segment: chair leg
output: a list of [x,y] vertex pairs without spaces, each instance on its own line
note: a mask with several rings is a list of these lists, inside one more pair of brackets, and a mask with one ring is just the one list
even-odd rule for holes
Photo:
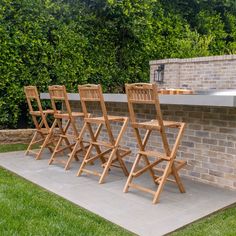
[[68,170],[70,167],[71,161],[72,163],[73,158],[75,158],[75,155],[77,151],[78,146],[79,147],[81,147],[81,141],[79,138],[75,144],[73,149],[69,156],[69,158],[65,166],[65,170]]
[[[73,149],[69,140],[67,137],[64,137],[63,139],[65,143],[67,146],[67,148],[71,149],[70,150],[70,152],[73,152]],[[74,157],[78,162],[79,159],[75,151],[74,156]]]
[[29,144],[25,153],[25,155],[29,155],[28,154],[31,149],[32,144],[34,143],[37,137],[38,133],[38,131],[35,131],[35,132],[32,139]]
[[[52,138],[54,134],[54,130],[57,124],[57,120],[54,120],[52,125],[49,131],[49,132],[46,137],[42,145],[41,153],[43,149],[44,148],[45,148],[49,142],[51,138]],[[51,153],[52,155],[54,152],[54,151],[51,147],[47,147]],[[36,156],[36,160],[40,159],[41,152],[38,156],[37,158]],[[52,139],[51,141],[55,146],[56,148],[56,144],[54,144],[54,141],[56,140]]]
[[[155,174],[153,169],[151,168],[149,168],[149,172],[151,177],[152,178],[154,183],[157,184],[155,180]],[[143,155],[142,156],[147,165],[150,165],[150,163],[147,156]]]
[[169,175],[170,174],[173,163],[173,160],[170,161],[169,160],[166,166],[160,182],[160,183],[156,192],[153,199],[153,204],[155,204],[159,201],[160,195],[163,190],[165,182],[166,182],[167,178]]
[[41,156],[42,153],[44,148],[42,147],[41,147],[35,158],[35,160],[40,160]]
[[127,181],[123,190],[124,193],[128,192],[129,186],[129,185],[132,181],[133,177],[133,174],[135,170],[138,165],[139,162],[141,158],[141,154],[137,154],[137,156],[134,162],[129,175]]
[[112,163],[113,157],[117,151],[117,148],[114,148],[111,153],[109,157],[107,163],[106,161],[106,165],[101,176],[99,180],[99,184],[102,184],[103,183],[108,172]]
[[63,139],[64,138],[60,137],[56,146],[54,150],[53,154],[52,154],[48,164],[51,165],[54,160],[55,157],[57,153],[57,151],[59,148]]
[[[137,140],[139,147],[139,148],[141,151],[145,151],[145,146],[146,148],[147,143],[152,132],[152,130],[147,130],[143,139],[142,141],[140,134],[140,133],[138,129],[139,128],[136,128],[134,129]],[[149,171],[151,178],[152,178],[154,183],[156,184],[155,179],[155,174],[152,168],[150,168]],[[147,165],[151,164],[150,163],[147,156],[143,155],[142,156]]]
[[[178,185],[179,189],[181,192],[184,191],[184,188],[175,168],[175,166],[173,170],[174,158],[176,157],[177,151],[179,147],[180,141],[183,135],[183,132],[185,127],[185,123],[184,123],[179,127],[179,131],[175,142],[170,155],[171,159],[172,160],[168,161],[161,179],[160,183],[156,192],[153,199],[153,204],[155,204],[159,201],[160,195],[163,189],[163,188],[168,176],[173,172],[175,180]],[[173,171],[174,169],[174,173]]]
[[42,145],[44,148],[47,147],[51,154],[55,151],[54,150],[52,147],[48,146],[48,144],[54,142],[51,140],[50,142],[50,140],[52,137],[53,133],[49,132],[45,139],[45,140]]
[[70,168],[70,164],[73,159],[73,158],[77,158],[79,160],[76,156],[77,148],[80,146],[82,150],[85,154],[86,156],[86,153],[84,145],[82,141],[82,138],[84,133],[86,129],[86,123],[84,123],[78,137],[74,147],[71,153],[70,154],[70,155],[65,167],[65,170],[68,170]]
[[[77,150],[78,144],[86,156],[86,149],[83,143],[83,136],[86,130],[87,125],[86,125],[85,121],[79,133],[79,135],[75,144],[76,147],[74,147],[71,153],[74,152],[74,149]],[[78,162],[79,160],[80,159],[76,156],[76,152],[74,153],[72,153],[74,154],[69,156],[72,156],[70,161],[69,159],[68,162],[70,163],[74,155],[76,157],[74,157]]]
[[[99,124],[95,132],[96,133],[94,133],[92,128],[90,124],[91,123],[86,123],[86,126],[90,134],[91,140],[94,142],[96,142],[99,135],[102,129],[103,124]],[[95,147],[97,154],[103,153],[102,152],[99,146],[95,145]],[[100,158],[100,159],[103,164],[107,162],[106,161],[103,155]]]
[[117,161],[119,162],[120,166],[123,171],[125,175],[125,176],[129,176],[129,173],[123,160],[122,159],[122,158],[119,153],[119,152],[118,148],[116,153],[117,157]]
[[83,168],[84,168],[86,164],[86,160],[90,157],[90,154],[92,150],[93,145],[91,143],[90,145],[85,156],[83,161],[81,165],[77,174],[77,176],[80,176],[82,174],[83,170]]
[[49,132],[46,136],[44,142],[43,140],[43,144],[42,144],[38,153],[35,158],[37,160],[39,160],[41,158],[41,154],[42,154],[44,148],[45,148],[49,141],[51,137],[51,133]]
[[[50,159],[49,164],[50,165],[53,161],[55,159],[56,155],[57,154],[61,144],[62,144],[63,140],[65,144],[65,148],[63,148],[62,152],[65,153],[64,150],[68,148],[72,154],[72,151],[73,153],[73,158],[74,158],[78,161],[79,159],[76,153],[76,152],[73,152],[74,149],[74,147],[73,149],[69,140],[66,136],[66,134],[69,128],[72,123],[71,120],[67,120],[67,121],[64,128],[63,129],[62,122],[60,119],[57,119],[56,122],[57,123],[60,130],[60,132],[63,136],[64,137],[60,137],[58,142],[57,143],[53,153]],[[70,162],[67,162],[66,165],[65,170],[69,168]],[[70,156],[69,159],[70,161]]]
[[[118,147],[120,142],[127,127],[128,123],[128,120],[129,119],[125,118],[123,124],[119,133],[115,142],[115,147]],[[115,148],[115,153],[117,157],[118,162],[120,163],[120,167],[121,167],[126,177],[127,176],[129,175],[129,173],[125,165],[125,164],[120,155],[119,150],[118,148]]]
[[173,162],[172,171],[172,175],[173,175],[178,186],[179,190],[181,193],[185,193],[185,189],[183,184],[175,167],[174,163]]
[[[68,120],[63,130],[63,127],[62,129],[62,133],[63,135],[67,135],[65,134],[67,133],[69,126],[70,128],[71,120]],[[64,136],[63,139],[66,145],[67,145],[71,152],[73,151],[71,150],[73,150],[71,146],[70,147],[71,144],[69,140],[66,136]]]

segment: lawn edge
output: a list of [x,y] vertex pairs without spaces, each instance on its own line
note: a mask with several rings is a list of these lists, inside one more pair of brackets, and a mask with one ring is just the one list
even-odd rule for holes
[[210,213],[209,214],[204,216],[204,217],[199,218],[183,226],[172,231],[168,233],[163,235],[164,236],[170,236],[174,233],[184,229],[188,227],[190,225],[196,223],[209,217],[212,216],[216,215],[216,214],[221,212],[227,209],[229,209],[235,206],[236,208],[236,202],[233,202],[235,203],[230,204],[215,211]]

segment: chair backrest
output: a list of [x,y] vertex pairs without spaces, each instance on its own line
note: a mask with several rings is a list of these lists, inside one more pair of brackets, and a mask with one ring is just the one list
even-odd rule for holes
[[85,117],[88,117],[88,111],[86,102],[99,102],[105,121],[109,120],[108,119],[107,116],[107,112],[105,104],[101,86],[99,83],[99,85],[91,84],[87,84],[83,85],[79,85],[78,88],[80,96],[81,103],[83,112],[84,112]]
[[[49,128],[48,123],[44,114],[43,111],[37,88],[36,86],[26,86],[25,85],[24,90],[28,105],[30,114],[31,114],[35,127],[38,129],[42,128],[44,126],[45,128]],[[41,121],[38,121],[37,117],[41,117]],[[40,123],[43,122],[43,123],[41,126]]]
[[163,123],[161,110],[158,95],[158,91],[157,86],[156,84],[140,83],[135,83],[133,84],[125,84],[126,92],[128,101],[128,105],[129,109],[131,122],[136,122],[136,118],[134,108],[134,104],[152,104],[155,106],[156,114],[156,118],[159,122],[159,126],[163,127]]
[[[69,102],[68,97],[65,86],[63,85],[53,85],[48,87],[53,110],[54,110],[54,113],[58,113],[59,112],[59,108],[57,107],[57,103],[61,103],[61,107],[60,111],[66,113],[68,113],[70,118],[72,117],[71,107],[70,106]],[[66,107],[62,107],[63,103],[65,106]],[[63,109],[65,110],[62,110]]]
[[103,94],[102,92],[102,88],[100,84],[98,85],[91,84],[87,84],[85,85],[79,85],[78,88],[80,96],[81,104],[83,112],[85,117],[88,117],[88,111],[86,102],[99,102],[104,120],[105,124],[108,134],[110,140],[113,145],[115,142],[115,140],[111,130],[111,126],[109,121],[108,118],[106,106],[104,100]]

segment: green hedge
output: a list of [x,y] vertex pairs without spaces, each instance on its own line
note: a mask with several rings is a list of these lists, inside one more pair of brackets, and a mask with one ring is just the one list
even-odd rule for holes
[[142,0],[138,1],[124,0],[120,1],[114,0],[64,0],[2,0],[0,5],[0,128],[15,128],[21,125],[21,120],[26,120],[27,108],[23,91],[23,85],[37,85],[41,91],[47,91],[47,86],[51,84],[65,84],[68,91],[76,91],[77,84],[90,83],[101,83],[105,92],[123,92],[125,82],[149,81],[149,60],[174,57],[190,57],[232,53],[236,51],[236,22],[234,1],[176,1]]

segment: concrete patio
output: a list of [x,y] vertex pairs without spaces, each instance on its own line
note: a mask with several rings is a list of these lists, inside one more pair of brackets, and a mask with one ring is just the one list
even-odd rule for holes
[[[0,166],[1,166],[49,190],[78,205],[103,217],[110,221],[123,227],[139,235],[154,236],[166,234],[194,221],[236,202],[236,192],[223,189],[195,182],[188,179],[182,179],[186,188],[186,194],[179,193],[178,189],[173,183],[167,184],[161,196],[160,203],[156,205],[152,205],[152,196],[132,189],[126,194],[122,192],[126,179],[120,170],[112,169],[105,184],[99,185],[98,180],[96,176],[86,176],[76,177],[76,173],[81,162],[72,164],[71,170],[65,172],[60,164],[54,164],[48,167],[48,160],[49,156],[46,152],[41,160],[35,161],[33,157],[25,156],[23,152],[13,152],[9,153],[0,153]],[[140,180],[143,185],[153,187],[148,175],[144,175]]]

